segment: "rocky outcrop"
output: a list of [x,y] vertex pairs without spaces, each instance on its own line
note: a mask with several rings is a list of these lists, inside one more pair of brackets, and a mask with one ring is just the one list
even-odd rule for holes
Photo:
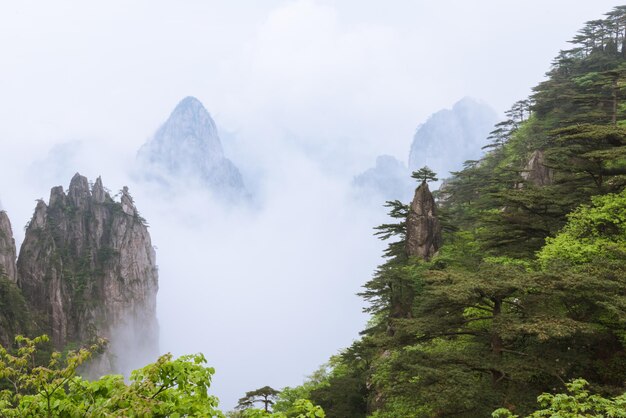
[[215,123],[200,101],[193,97],[187,97],[178,104],[167,120],[138,152],[138,159],[142,177],[164,185],[171,185],[176,182],[187,185],[196,183],[211,190],[217,195],[223,197],[240,197],[244,195],[245,189],[242,177],[236,166],[225,156]]
[[426,182],[422,182],[420,186],[416,189],[414,197],[409,209],[409,213],[407,218],[406,247],[407,255],[411,257],[417,257],[425,260],[429,260],[437,252],[441,245],[441,227],[436,212],[436,204],[431,192]]
[[19,333],[24,333],[28,331],[29,317],[25,302],[19,290],[16,285],[17,276],[16,261],[16,249],[10,222],[6,212],[0,210],[0,345],[7,347],[12,343],[13,337]]
[[108,338],[110,344],[106,364],[101,371],[126,372],[158,354],[158,327],[156,319],[156,298],[158,282],[155,254],[147,228],[137,211],[127,188],[122,189],[121,202],[114,201],[104,188],[99,177],[91,188],[86,178],[78,174],[72,178],[67,195],[61,186],[52,188],[48,204],[41,200],[37,204],[34,214],[28,226],[17,263],[18,285],[29,306],[38,331],[49,334],[55,347],[61,349],[72,343],[84,343],[96,337]]
[[4,274],[11,282],[15,283],[17,280],[16,255],[16,248],[10,221],[5,211],[0,211],[0,268],[2,272],[0,274]]
[[531,155],[528,162],[522,171],[521,176],[525,183],[529,183],[538,186],[545,186],[553,184],[554,180],[554,170],[546,166],[545,155],[543,151],[539,150],[535,150]]

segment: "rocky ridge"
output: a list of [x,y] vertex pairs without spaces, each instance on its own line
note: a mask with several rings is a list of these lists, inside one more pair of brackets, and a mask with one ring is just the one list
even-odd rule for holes
[[158,355],[158,327],[156,317],[156,298],[158,282],[155,254],[147,228],[126,188],[121,191],[120,202],[115,201],[105,189],[99,177],[91,188],[87,179],[77,173],[72,179],[67,194],[61,186],[52,188],[48,204],[41,200],[37,203],[34,214],[27,227],[17,263],[17,283],[30,309],[37,332],[49,334],[54,347],[61,350],[68,345],[84,343],[98,337],[107,338],[110,343],[107,355],[100,360],[100,371],[125,372],[141,364],[142,359]]

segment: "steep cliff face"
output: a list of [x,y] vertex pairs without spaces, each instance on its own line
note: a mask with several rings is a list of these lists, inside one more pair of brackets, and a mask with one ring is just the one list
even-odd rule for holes
[[167,185],[177,181],[186,184],[197,183],[212,190],[216,195],[223,197],[238,197],[243,196],[245,189],[242,177],[236,166],[225,156],[215,123],[200,101],[193,97],[187,97],[178,104],[167,120],[138,152],[138,159],[143,177]]
[[16,248],[10,221],[6,212],[0,210],[0,268],[4,274],[11,282],[15,283],[17,280],[16,257]]
[[110,347],[107,362],[101,362],[101,370],[123,372],[134,366],[143,358],[156,355],[158,350],[158,327],[156,319],[156,298],[158,283],[155,255],[147,228],[138,213],[126,187],[121,193],[121,202],[115,202],[105,190],[99,177],[91,189],[86,178],[76,173],[71,181],[68,193],[60,186],[52,188],[48,204],[40,200],[27,229],[17,262],[18,284],[29,306],[38,331],[48,333],[55,347],[60,349],[71,343],[85,342],[97,336],[109,339]]
[[414,198],[410,206],[407,224],[406,250],[408,255],[412,257],[417,257],[428,260],[437,252],[441,245],[441,227],[436,212],[436,205],[433,197],[426,182],[422,182],[415,192]]
[[535,150],[531,155],[528,162],[521,175],[525,182],[531,183],[536,186],[544,186],[553,184],[554,180],[554,170],[546,166],[545,156],[543,151],[539,150]]
[[19,290],[16,285],[17,274],[16,263],[16,249],[10,221],[5,211],[1,211],[0,214],[0,345],[7,346],[11,343],[14,335],[28,331],[29,318],[25,302]]

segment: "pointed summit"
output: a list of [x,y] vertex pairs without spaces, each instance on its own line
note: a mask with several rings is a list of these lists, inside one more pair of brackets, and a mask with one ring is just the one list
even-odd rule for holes
[[209,113],[198,99],[190,96],[179,102],[165,123],[161,126],[152,139],[140,151],[140,155],[145,148],[151,148],[153,152],[149,156],[152,162],[162,163],[173,172],[181,171],[184,166],[182,162],[192,163],[192,165],[198,167],[209,162],[216,161],[223,158],[223,152],[216,126]]
[[229,159],[225,158],[221,143],[215,123],[208,112],[199,100],[194,97],[189,96],[179,102],[163,125],[158,129],[154,135],[138,152],[138,158],[146,178],[156,180],[162,184],[169,185],[174,181],[186,183],[195,181],[208,187],[219,194],[235,194],[244,192],[243,180],[239,171]]
[[78,173],[77,172],[71,180],[69,188],[68,197],[73,204],[78,207],[81,207],[85,205],[87,200],[91,195],[87,178],[83,176]]
[[437,215],[436,204],[431,192],[426,181],[422,181],[415,191],[413,200],[409,208],[409,212],[406,223],[406,251],[408,256],[413,257],[417,257],[428,261],[437,252],[441,245],[441,226]]
[[206,146],[207,151],[217,156],[223,156],[223,151],[215,123],[206,109],[198,99],[192,96],[188,96],[178,103],[168,119],[157,134],[163,130],[162,134],[169,135],[175,134],[180,139],[184,141],[195,140],[200,140],[202,144]]
[[92,188],[92,194],[93,198],[96,203],[103,203],[105,202],[106,194],[100,175],[96,180]]
[[195,97],[191,96],[187,96],[181,100],[175,108],[173,112],[174,113],[178,112],[177,111],[189,109],[198,112],[203,112],[208,113],[202,103]]

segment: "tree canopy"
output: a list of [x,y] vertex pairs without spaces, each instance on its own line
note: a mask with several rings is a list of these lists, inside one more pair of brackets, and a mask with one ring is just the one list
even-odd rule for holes
[[[484,157],[467,163],[437,190],[437,215],[443,227],[443,247],[428,261],[407,257],[405,247],[409,209],[405,201],[387,202],[391,221],[378,227],[375,234],[388,242],[384,262],[364,285],[363,292],[371,318],[360,339],[336,357],[330,370],[313,387],[308,383],[297,389],[322,405],[328,417],[486,417],[498,409],[497,416],[623,416],[626,368],[626,161],[626,5],[608,12],[605,19],[591,21],[572,39],[573,48],[557,55],[547,79],[536,87],[529,98],[515,102],[491,133]],[[437,180],[436,175],[426,166],[411,175],[420,182]],[[331,397],[331,393],[342,393],[343,400]],[[542,410],[537,411],[536,399],[539,395]],[[598,395],[588,395],[586,384]]]

